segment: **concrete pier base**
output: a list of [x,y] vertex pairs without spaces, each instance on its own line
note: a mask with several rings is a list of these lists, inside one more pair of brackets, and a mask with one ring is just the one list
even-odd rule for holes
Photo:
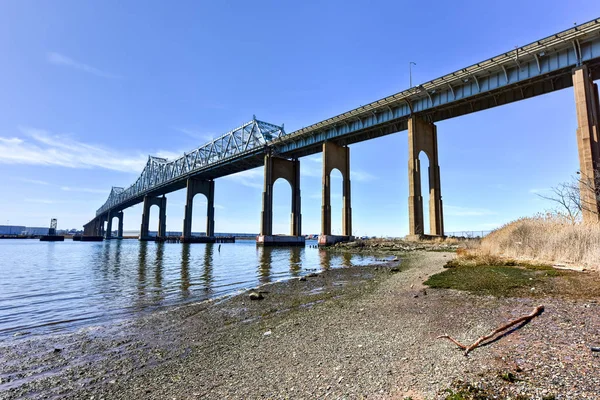
[[446,239],[446,236],[440,235],[435,235],[419,234],[415,234],[413,235],[406,235],[405,238],[408,241],[414,241],[431,240],[442,239],[440,240]]
[[255,243],[259,246],[305,246],[305,236],[279,235],[258,235]]
[[181,236],[180,241],[180,243],[216,243],[216,237],[212,236],[193,236],[189,237]]
[[[94,235],[86,236],[88,235],[84,235],[80,237],[79,237],[78,241],[85,242],[100,242],[104,240],[104,237],[102,236]],[[75,241],[77,240],[74,236],[73,239]]]
[[353,241],[353,236],[339,235],[320,235],[318,239],[318,245],[321,246],[330,246],[340,242],[348,242]]

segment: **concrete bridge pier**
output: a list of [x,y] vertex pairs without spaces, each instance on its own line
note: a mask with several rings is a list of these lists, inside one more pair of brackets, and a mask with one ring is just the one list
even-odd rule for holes
[[600,103],[597,84],[594,83],[587,66],[583,65],[574,69],[572,74],[575,97],[575,101],[578,124],[577,133],[578,150],[580,165],[579,177],[580,181],[580,194],[583,223],[600,222],[600,199],[599,194],[600,184]]
[[[331,142],[325,142],[323,145],[323,154],[322,203],[321,234],[318,240],[319,245],[324,246],[346,241],[352,240],[352,220],[351,197],[350,172],[350,150],[348,146],[341,146]],[[332,235],[331,224],[331,201],[330,197],[331,185],[330,176],[333,169],[337,169],[341,172],[343,180],[343,186],[342,225],[342,235]]]
[[434,124],[413,116],[408,121],[409,157],[408,167],[409,171],[409,238],[416,239],[424,237],[424,224],[421,185],[421,171],[419,157],[421,151],[425,153],[429,160],[429,200],[430,232],[429,236],[444,236],[443,219],[443,208],[442,204],[440,170],[438,162],[437,129]]
[[110,240],[108,239],[112,239],[112,222],[113,216],[111,212],[109,211],[107,215],[107,226],[105,234],[105,239]]
[[99,236],[105,236],[105,231],[104,222],[106,222],[106,217],[103,215],[102,215],[99,220]]
[[142,219],[139,240],[142,241],[152,241],[156,238],[149,236],[149,228],[150,210],[151,206],[155,205],[159,207],[159,224],[157,237],[164,237],[166,233],[166,210],[167,200],[164,195],[161,197],[144,196]]
[[[289,160],[268,154],[265,157],[264,185],[260,233],[257,239],[257,245],[266,246],[291,246],[295,245],[304,246],[305,240],[301,232],[301,204],[300,181],[300,161],[297,159]],[[290,235],[273,235],[272,228],[273,220],[273,188],[275,181],[280,178],[285,179],[291,186],[292,190],[291,213],[291,222]]]
[[204,242],[215,243],[214,230],[214,180],[204,180],[192,178],[187,178],[187,193],[181,242],[192,242],[192,225],[193,199],[196,194],[204,194],[207,199],[207,209],[206,240],[201,240]]
[[121,211],[117,214],[118,220],[118,224],[117,235],[119,239],[122,239],[123,237],[123,221],[124,215],[123,211]]

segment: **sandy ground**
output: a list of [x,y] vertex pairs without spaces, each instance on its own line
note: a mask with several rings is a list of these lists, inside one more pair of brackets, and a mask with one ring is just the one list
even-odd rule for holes
[[[246,295],[159,312],[127,323],[41,339],[24,339],[12,344],[0,344],[0,398],[175,399],[280,398],[301,399],[329,398],[340,399],[443,399],[448,394],[443,390],[458,386],[458,381],[471,382],[471,390],[490,390],[499,398],[570,399],[600,399],[600,356],[589,349],[600,344],[600,306],[594,299],[571,301],[557,299],[497,298],[476,296],[457,291],[425,289],[422,283],[429,275],[440,271],[452,254],[440,252],[416,252],[396,272],[394,262],[376,266],[330,270],[318,275],[263,287],[263,300],[253,301]],[[453,344],[435,337],[446,332],[467,343],[514,318],[527,314],[538,304],[543,304],[547,310],[528,324],[488,345],[475,350],[467,357]],[[509,371],[515,379],[505,380]]]

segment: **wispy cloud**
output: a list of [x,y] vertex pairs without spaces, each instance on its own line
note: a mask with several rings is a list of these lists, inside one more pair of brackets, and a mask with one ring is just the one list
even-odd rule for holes
[[537,194],[547,192],[551,190],[550,188],[533,188],[529,190],[529,193],[533,194]]
[[107,194],[111,192],[105,189],[95,189],[91,188],[77,187],[61,186],[60,189],[64,191],[71,192],[77,192],[92,193],[96,193]]
[[80,142],[67,135],[56,135],[44,130],[29,128],[20,128],[24,138],[0,138],[0,164],[21,164],[59,166],[71,168],[101,168],[111,170],[136,173],[141,172],[147,160],[147,155],[139,154],[132,155],[124,154],[118,151],[97,145]]
[[202,141],[201,145],[202,144],[212,141],[217,136],[213,133],[210,133],[204,132],[200,130],[187,128],[172,128],[194,139]]
[[176,159],[177,159],[184,155],[184,151],[179,152],[165,151],[159,151],[152,155],[162,158],[164,158],[170,161]]
[[48,199],[38,198],[25,198],[24,201],[27,202],[31,203],[48,204],[53,204],[57,203],[57,201]]
[[258,189],[263,189],[263,173],[264,173],[262,168],[257,168],[255,169],[249,170],[226,176],[222,179],[227,179],[235,181],[245,186]]
[[351,180],[354,180],[360,182],[367,182],[372,181],[377,179],[377,177],[365,171],[357,170],[351,170]]
[[63,66],[79,70],[101,77],[115,79],[122,78],[121,76],[106,72],[94,67],[89,65],[72,59],[64,55],[55,52],[51,52],[47,54],[47,61],[52,64],[60,66]]
[[444,214],[448,216],[460,216],[464,217],[477,216],[484,216],[495,215],[496,213],[491,210],[483,208],[476,208],[464,207],[448,205],[444,205]]
[[22,182],[38,185],[46,185],[44,186],[50,185],[50,183],[42,180],[23,178],[15,177],[11,179],[14,180]]

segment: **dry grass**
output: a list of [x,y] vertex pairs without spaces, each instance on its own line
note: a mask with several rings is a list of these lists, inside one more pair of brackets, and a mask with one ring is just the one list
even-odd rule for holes
[[483,239],[477,253],[482,256],[496,256],[521,260],[531,260],[538,263],[557,263],[582,266],[600,271],[600,224],[572,224],[554,215],[545,215],[531,218],[522,218],[506,225],[491,233]]

